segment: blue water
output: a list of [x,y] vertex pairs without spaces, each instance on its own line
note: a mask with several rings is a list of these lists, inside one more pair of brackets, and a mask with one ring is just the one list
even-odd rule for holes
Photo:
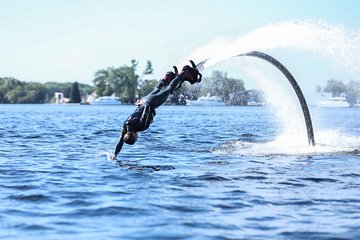
[[134,110],[132,106],[109,107],[89,106],[32,105],[0,105],[0,239],[270,239],[360,239],[360,231],[360,109],[329,109],[311,108],[318,147],[314,148],[303,146],[280,144],[275,140],[283,134],[278,120],[267,107],[193,107],[163,106],[159,108],[153,124],[146,132],[140,134],[138,142],[132,146],[125,145],[116,162],[107,159],[116,144],[123,120]]

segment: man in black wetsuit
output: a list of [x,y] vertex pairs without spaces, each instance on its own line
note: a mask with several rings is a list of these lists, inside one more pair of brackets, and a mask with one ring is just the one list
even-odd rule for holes
[[137,140],[138,135],[137,132],[143,131],[147,129],[152,122],[156,114],[155,109],[164,103],[177,86],[179,86],[182,82],[187,81],[193,84],[201,81],[201,75],[192,60],[191,62],[192,66],[191,68],[189,65],[184,66],[180,74],[177,74],[177,70],[174,66],[175,72],[168,72],[159,82],[156,86],[155,89],[142,99],[136,102],[137,107],[135,111],[130,115],[124,123],[122,130],[121,135],[113,154],[109,159],[115,159],[121,150],[124,142],[128,144],[133,145]]

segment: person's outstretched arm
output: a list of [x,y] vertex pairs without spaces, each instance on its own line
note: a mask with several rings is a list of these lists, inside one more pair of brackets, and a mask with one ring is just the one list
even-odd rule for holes
[[114,152],[111,156],[110,159],[113,160],[115,159],[121,150],[123,145],[124,141],[123,139],[125,134],[126,134],[126,130],[127,129],[123,128],[121,134],[121,135],[117,144],[114,150]]

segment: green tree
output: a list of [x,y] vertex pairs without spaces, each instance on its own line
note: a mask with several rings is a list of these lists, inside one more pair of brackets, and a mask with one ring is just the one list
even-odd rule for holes
[[331,79],[327,81],[327,84],[323,90],[324,92],[328,92],[332,94],[333,98],[334,97],[340,96],[343,92],[344,94],[346,90],[346,88],[345,84],[341,81],[333,79]]
[[227,72],[217,71],[213,71],[211,77],[204,77],[200,89],[199,94],[203,96],[209,94],[213,96],[220,96],[221,100],[227,103],[236,105],[243,102],[243,95],[246,90],[244,86],[244,81],[240,79],[229,78]]
[[347,101],[351,104],[349,105],[353,105],[359,102],[360,100],[360,82],[358,81],[353,81],[353,80],[349,82],[348,83],[346,86],[346,95]]
[[[138,84],[139,86],[138,91],[140,87],[141,88],[145,85],[145,81],[149,80],[147,79],[148,80],[144,80],[144,76],[147,75],[153,74],[153,70],[151,61],[148,60],[144,71],[143,71],[141,75],[138,79]],[[142,93],[138,92],[138,94],[140,97]]]
[[70,95],[70,102],[73,103],[79,103],[81,102],[81,98],[80,93],[79,86],[78,82],[74,82],[71,88]]
[[317,93],[321,93],[322,89],[320,85],[317,85],[315,89],[316,94]]
[[22,82],[16,79],[12,78],[0,78],[0,102],[7,103],[43,103],[45,98],[46,90],[41,83],[26,82]]
[[145,70],[143,71],[143,75],[148,75],[153,74],[153,70],[151,61],[147,60],[147,62]]
[[24,87],[24,83],[14,78],[4,77],[6,78],[3,78],[1,83],[2,83],[3,98],[3,102],[6,103],[19,103],[18,100],[20,98],[24,96],[25,96]]
[[136,74],[136,70],[138,63],[134,60],[131,61],[131,66],[127,66],[125,65],[121,67],[116,69],[114,73],[116,77],[112,83],[113,83],[114,87],[114,92],[116,95],[121,97],[125,102],[129,101],[130,102],[134,102],[136,97],[136,93],[138,85],[138,80],[139,76]]
[[138,97],[141,98],[145,96],[153,90],[158,82],[158,81],[154,79],[152,80],[145,80],[139,88],[138,91]]
[[[188,90],[189,89],[188,84],[182,84],[181,88],[175,89],[171,96],[170,94],[169,101],[169,103],[179,105],[185,105],[186,103],[186,97]],[[194,85],[192,85],[191,88],[196,86]]]
[[18,97],[18,103],[43,103],[45,102],[46,92],[47,91],[43,84],[34,82],[25,82],[27,83],[23,83],[22,92],[23,93],[19,96]]
[[94,81],[93,79],[94,88],[95,86],[95,91],[98,96],[104,96],[109,95],[109,90],[110,90],[108,86],[109,85],[108,81],[109,81],[112,70],[112,68],[106,68],[108,69],[103,69],[96,71]]
[[[108,67],[107,69],[103,69],[99,70],[95,73],[95,77],[93,81],[95,91],[98,96],[103,96],[110,95],[114,94],[119,97],[125,102],[134,102],[136,99],[139,82],[139,75],[136,74],[136,70],[138,65],[137,61],[133,59],[130,66],[126,65],[117,68],[113,67]],[[153,73],[151,62],[148,60],[146,68],[143,72],[142,76]],[[140,86],[144,86],[145,83],[141,83]]]
[[[180,88],[183,90],[183,94],[185,95],[186,99],[191,100],[197,100],[201,93],[200,92],[202,87],[205,82],[203,81],[199,84],[194,84],[189,87],[191,85],[187,84],[182,84],[184,85]],[[204,93],[205,95],[207,94],[205,93]]]

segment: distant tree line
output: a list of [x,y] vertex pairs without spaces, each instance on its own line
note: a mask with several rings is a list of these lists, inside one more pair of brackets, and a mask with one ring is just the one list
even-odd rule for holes
[[[158,81],[155,79],[150,79],[144,80],[145,76],[153,72],[151,61],[148,61],[145,69],[140,76],[136,74],[136,70],[138,63],[133,59],[130,66],[125,65],[120,67],[109,67],[105,69],[98,70],[93,81],[96,94],[100,96],[110,95],[114,94],[119,97],[125,102],[132,103],[137,99],[141,98],[150,92],[154,88]],[[214,71],[210,77],[204,77],[202,83],[191,85],[187,83],[183,84],[181,88],[175,91],[169,99],[168,103],[175,104],[186,104],[186,99],[195,100],[200,96],[205,96],[209,94],[213,96],[218,96],[223,101],[229,105],[246,105],[251,95],[252,100],[263,101],[262,93],[253,94],[253,92],[246,91],[243,80],[240,79],[230,78],[226,72]]]
[[[25,82],[10,77],[0,78],[0,103],[45,103],[54,102],[55,92],[60,92],[73,103],[78,103],[92,93],[95,92],[97,97],[115,95],[121,99],[124,103],[134,103],[137,99],[141,98],[153,90],[159,79],[146,79],[148,75],[153,73],[152,63],[148,60],[145,68],[141,73],[137,73],[138,63],[136,60],[131,60],[131,64],[118,67],[109,67],[96,71],[93,80],[93,86],[76,82],[72,83],[68,82],[64,83],[50,82],[45,83]],[[229,105],[246,105],[248,100],[263,101],[261,92],[246,91],[243,80],[229,77],[227,72],[215,71],[208,77],[204,77],[201,83],[192,85],[188,83],[184,83],[181,88],[175,91],[173,95],[169,98],[168,103],[175,104],[186,104],[186,99],[195,100],[199,97],[208,95],[221,97],[219,98]]]
[[326,85],[322,90],[321,86],[317,86],[316,91],[319,92],[324,92],[331,93],[332,97],[338,97],[342,95],[344,95],[351,106],[357,103],[360,103],[360,81],[356,81],[352,80],[345,84],[340,80],[333,79],[329,79]]
[[87,84],[80,84],[76,82],[74,83],[68,82],[64,83],[50,82],[44,83],[30,82],[26,82],[18,80],[14,78],[9,77],[0,78],[0,103],[48,103],[54,101],[55,92],[62,92],[66,98],[69,98],[71,102],[79,103],[81,99],[80,96],[84,96],[93,92],[94,88]]
[[[193,85],[187,84],[174,94],[173,98],[182,100],[182,96],[190,100],[197,100],[199,97],[208,95],[213,96],[218,96],[220,100],[224,102],[228,105],[232,105],[241,106],[247,105],[249,101],[265,102],[264,93],[260,90],[246,90],[244,83],[242,79],[233,78],[229,77],[227,72],[219,71],[213,71],[211,75],[207,77],[203,77],[203,79],[200,84],[195,84]],[[176,99],[171,102],[176,104]]]

